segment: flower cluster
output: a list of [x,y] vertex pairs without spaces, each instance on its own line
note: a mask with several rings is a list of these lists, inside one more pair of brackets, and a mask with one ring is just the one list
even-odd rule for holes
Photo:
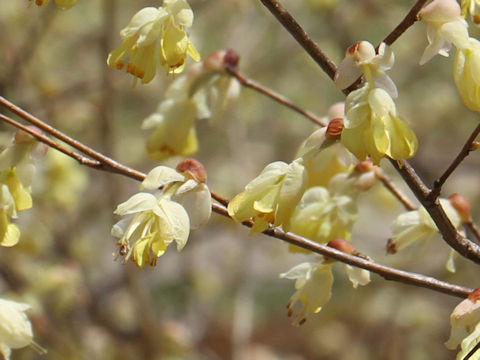
[[377,56],[373,45],[365,41],[361,41],[347,49],[346,56],[340,65],[335,77],[335,83],[340,88],[346,87],[359,76],[363,73],[366,82],[364,86],[350,93],[346,99],[344,126],[341,137],[341,143],[361,161],[370,156],[376,165],[384,156],[397,160],[407,159],[415,154],[418,146],[417,138],[410,128],[397,114],[396,106],[393,100],[398,94],[394,83],[384,72],[393,66],[394,57],[389,47],[382,43]]
[[[434,0],[420,11],[419,18],[427,23],[427,35],[429,43],[419,63],[424,64],[437,54],[447,56],[450,49],[453,44],[457,49],[454,66],[454,80],[463,102],[471,110],[480,112],[480,44],[478,40],[469,36],[468,26],[465,20],[462,16],[462,11],[459,4],[454,0]],[[463,15],[466,14],[467,9],[473,13],[474,21],[478,21],[478,16],[476,13],[478,6],[476,1],[465,1],[463,4]]]
[[[78,1],[79,0],[55,0],[56,5],[61,8],[64,9],[68,9],[74,6]],[[51,1],[49,0],[29,0],[30,3],[34,3],[38,6],[41,7],[49,3]]]
[[233,198],[228,205],[228,213],[235,221],[242,222],[251,219],[255,223],[252,228],[252,232],[261,232],[265,230],[272,224],[276,226],[283,225],[286,231],[288,228],[288,223],[292,214],[304,193],[308,185],[308,173],[301,157],[289,164],[280,161],[274,162],[266,166],[259,176],[253,180],[246,186],[244,191]]
[[155,266],[157,258],[164,254],[168,246],[175,241],[179,251],[185,246],[191,229],[196,229],[208,221],[211,213],[211,194],[205,183],[206,179],[206,173],[204,167],[198,161],[191,159],[186,159],[178,165],[177,170],[162,166],[157,167],[150,171],[142,183],[142,189],[155,191],[154,193],[140,192],[118,206],[114,213],[124,217],[112,227],[112,236],[119,238],[118,244],[120,247],[119,254],[125,256],[125,261],[131,258],[138,267],[143,267],[147,265]]
[[[392,230],[393,236],[389,240],[387,246],[387,252],[393,254],[419,241],[427,241],[438,234],[438,229],[432,218],[424,207],[420,207],[419,209],[410,211],[403,213],[396,218],[392,225]],[[448,218],[457,230],[462,225],[462,220],[457,210],[450,200],[441,198],[439,201]]]
[[187,73],[179,77],[170,85],[165,94],[167,98],[159,104],[158,109],[144,120],[142,129],[154,129],[147,141],[147,151],[150,157],[160,161],[173,156],[188,156],[197,151],[198,143],[194,124],[197,119],[209,119],[213,121],[221,117],[229,105],[239,96],[240,86],[237,80],[228,75],[225,71],[226,61],[230,61],[231,58],[237,56],[232,50],[227,51],[219,51],[211,55],[202,63],[196,64],[189,69]]
[[30,309],[30,306],[26,304],[8,300],[0,299],[0,352],[5,360],[10,360],[11,353],[11,349],[17,349],[27,346],[31,346],[39,352],[44,354],[47,352],[33,341],[33,336],[32,327],[30,322],[25,314],[26,310]]
[[109,66],[124,69],[144,83],[150,82],[155,76],[158,62],[164,67],[168,73],[179,73],[184,70],[187,54],[196,61],[200,61],[200,55],[194,46],[190,41],[185,29],[192,26],[193,20],[193,13],[186,0],[165,0],[160,8],[150,7],[143,8],[132,17],[128,26],[121,30],[120,34],[123,39],[122,45],[109,54],[107,62]]
[[[16,245],[20,237],[20,229],[11,220],[17,218],[17,212],[32,208],[31,187],[35,170],[34,162],[36,158],[45,155],[47,149],[46,146],[37,142],[34,137],[23,131],[19,130],[15,135],[11,144],[0,153],[0,245],[10,247]],[[32,127],[32,130],[40,132],[40,130]]]
[[[480,341],[480,289],[476,289],[464,300],[457,305],[450,316],[451,328],[451,333],[449,338],[445,345],[448,349],[455,350],[459,345],[461,349],[456,358],[458,360],[466,359],[468,354],[471,352]],[[470,359],[479,359],[478,350],[473,356],[467,357]]]

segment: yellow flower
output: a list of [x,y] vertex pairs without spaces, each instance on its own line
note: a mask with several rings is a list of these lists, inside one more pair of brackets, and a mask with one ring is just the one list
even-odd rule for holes
[[[312,187],[306,191],[295,211],[291,216],[289,230],[293,232],[321,243],[326,243],[337,238],[350,239],[351,231],[357,217],[357,207],[354,199],[346,194],[330,192],[329,189],[322,187]],[[297,247],[291,247],[291,250],[297,250]]]
[[[480,341],[480,311],[479,290],[477,289],[469,295],[469,297],[458,304],[453,311],[450,317],[451,327],[451,333],[449,338],[445,345],[448,349],[454,350],[460,345],[461,350],[457,355],[456,359],[461,360],[466,359],[466,357]],[[479,352],[477,351],[468,359],[479,359]]]
[[[318,313],[326,303],[330,300],[332,287],[334,279],[332,273],[332,264],[310,263],[306,262],[298,265],[289,270],[285,273],[280,274],[280,278],[295,280],[295,287],[296,291],[290,299],[287,305],[289,317],[294,315],[294,325],[301,325],[305,322],[309,313]],[[296,302],[301,302],[297,307]]]
[[459,5],[456,0],[434,0],[423,8],[418,15],[421,20],[427,23],[427,36],[429,45],[426,48],[420,60],[420,65],[424,64],[437,54],[448,57],[450,49],[453,43],[457,48],[463,48],[468,46],[468,25],[461,15],[461,10]]
[[371,88],[368,83],[363,87],[350,93],[346,100],[346,114],[341,139],[342,144],[360,160],[365,160],[369,155],[375,164],[379,164],[381,158],[387,156],[396,160],[406,159],[413,156],[417,150],[418,144],[416,136],[406,123],[397,116],[396,106],[388,92],[380,88]]
[[478,0],[461,0],[461,3],[462,15],[465,19],[469,14],[471,19],[475,24],[480,24],[480,1]]
[[111,235],[119,239],[120,254],[125,256],[125,262],[131,257],[138,267],[143,267],[147,265],[155,266],[158,257],[164,254],[170,243],[176,242],[178,250],[182,250],[188,239],[190,229],[198,228],[206,222],[210,216],[211,210],[211,198],[209,189],[206,185],[179,173],[173,169],[164,166],[160,166],[151,170],[142,183],[142,188],[149,190],[156,190],[156,194],[141,192],[134,195],[128,200],[118,206],[114,213],[125,217],[112,227]]
[[268,164],[258,177],[253,180],[246,186],[244,191],[234,197],[228,206],[229,215],[235,220],[239,222],[245,221],[251,219],[254,221],[253,232],[261,232],[267,229],[270,224],[278,226],[283,224],[286,227],[291,215],[302,196],[308,184],[308,174],[303,163],[303,159],[298,159],[289,164],[280,161]]
[[107,62],[110,67],[125,68],[127,72],[142,80],[142,84],[150,82],[156,74],[156,68],[158,63],[164,66],[168,73],[179,73],[184,69],[187,53],[196,61],[200,61],[200,56],[185,32],[185,27],[190,27],[193,22],[193,13],[186,0],[165,0],[163,6],[158,8],[150,7],[142,9],[133,16],[129,24],[119,33],[123,39],[122,45],[110,53]]
[[30,306],[26,304],[8,300],[0,299],[0,354],[2,354],[5,360],[10,360],[11,349],[15,349],[22,348],[26,346],[30,346],[36,350],[41,354],[46,354],[45,350],[33,341],[33,333],[31,323],[25,314],[26,310],[30,309]]
[[480,112],[480,42],[473,38],[469,38],[470,44],[469,48],[459,49],[457,52],[454,67],[454,79],[458,90],[464,104],[471,110]]
[[[387,247],[387,253],[395,253],[419,241],[426,241],[438,234],[438,228],[424,207],[420,207],[418,210],[414,210],[403,213],[396,218],[392,225],[392,230],[393,236],[389,241]],[[461,219],[457,212],[448,199],[439,199],[440,203],[448,218],[456,228],[460,227],[462,223]]]

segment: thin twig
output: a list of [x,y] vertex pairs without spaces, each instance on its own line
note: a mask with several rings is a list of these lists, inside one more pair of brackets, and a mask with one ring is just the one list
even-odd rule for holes
[[434,181],[433,187],[431,191],[428,196],[428,200],[433,201],[439,196],[441,191],[442,187],[448,178],[453,172],[460,164],[469,154],[472,150],[472,145],[475,139],[480,132],[480,123],[474,130],[467,140],[459,153],[450,165],[445,171],[438,179]]
[[[265,231],[264,234],[280,239],[311,251],[320,254],[330,257],[342,262],[371,271],[380,275],[386,279],[426,288],[453,296],[462,297],[466,297],[471,293],[472,289],[440,281],[436,279],[422,275],[408,272],[384,266],[363,258],[356,256],[350,255],[292,233],[287,233],[277,228],[272,228]],[[2,115],[0,119],[5,121],[23,130],[28,132],[44,143],[78,160],[72,151],[65,151],[50,139],[43,135],[36,133],[27,127],[7,117]],[[121,164],[115,170],[116,173],[141,181],[145,178],[145,174]],[[230,218],[226,208],[227,200],[218,195],[213,193],[212,196],[224,205],[212,204],[213,211]],[[89,148],[89,152],[97,157],[104,156]],[[250,228],[254,224],[250,221],[242,223]],[[93,166],[94,168],[104,170],[101,166]],[[117,162],[109,158],[109,163],[116,163]],[[89,165],[83,161],[79,163]],[[49,126],[45,127],[48,133]],[[44,123],[35,118],[37,122]],[[134,178],[132,174],[138,174]],[[83,148],[83,144],[78,142]]]
[[[461,298],[467,297],[473,290],[469,288],[456,285],[420,274],[405,271],[378,264],[372,261],[356,256],[348,254],[323,244],[321,244],[293,233],[284,231],[279,228],[268,228],[263,234],[283,240],[287,242],[318,254],[324,255],[350,265],[368,270],[381,276],[385,279],[425,288]],[[215,203],[212,207],[213,211],[230,219],[227,209]],[[252,227],[253,223],[249,221],[241,223],[248,227]]]
[[57,143],[45,135],[41,133],[37,132],[30,128],[0,113],[0,120],[8,123],[28,133],[36,138],[41,142],[55,149],[76,160],[81,164],[93,168],[100,169],[102,164],[98,160],[93,160],[64,147],[60,144]]
[[128,167],[100,153],[85,145],[79,141],[72,138],[62,132],[42,121],[26,111],[17,106],[0,95],[0,105],[2,105],[11,111],[42,130],[47,133],[71,146],[79,151],[92,158],[97,160],[101,163],[100,167],[104,167],[107,169],[101,169],[103,170],[122,174],[137,180],[142,180],[145,175],[138,171]]
[[388,45],[393,44],[402,34],[418,20],[417,16],[419,12],[428,0],[418,0],[405,17],[395,28],[395,29],[382,41]]
[[307,33],[297,22],[293,17],[283,6],[278,0],[260,0],[264,5],[277,19],[284,27],[296,40],[331,79],[333,79],[337,68],[335,64],[319,47],[310,37]]
[[407,210],[414,210],[417,208],[397,187],[391,180],[383,171],[380,167],[376,167],[375,172],[376,177],[380,180],[389,191],[402,203]]
[[304,116],[316,124],[321,126],[325,126],[328,124],[319,117],[313,113],[300,107],[295,104],[290,100],[284,96],[264,86],[240,73],[236,70],[230,67],[227,67],[227,71],[230,75],[234,77],[239,81],[241,85],[252,89],[262,94],[267,96],[281,104],[291,109]]

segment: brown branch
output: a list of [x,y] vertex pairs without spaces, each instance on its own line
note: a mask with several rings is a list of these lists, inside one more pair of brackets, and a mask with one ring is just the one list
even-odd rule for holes
[[395,28],[395,29],[382,41],[388,45],[393,44],[402,34],[418,20],[417,15],[424,5],[428,0],[418,0],[400,23]]
[[438,179],[434,181],[433,188],[428,195],[428,201],[434,201],[440,194],[442,187],[448,178],[453,172],[460,164],[469,154],[473,150],[472,147],[474,141],[480,132],[480,123],[474,130],[467,140],[463,147],[459,153],[450,165],[445,171]]
[[[404,271],[379,264],[361,257],[348,254],[323,244],[321,244],[293,233],[283,231],[279,228],[268,228],[263,234],[282,240],[318,254],[324,255],[350,265],[368,270],[379,275],[385,279],[425,288],[457,297],[465,298],[474,290],[469,288],[464,287],[441,281],[437,279],[420,274]],[[212,206],[213,211],[223,216],[230,218],[227,209],[214,203]],[[253,223],[249,221],[241,223],[248,227],[252,227]]]
[[375,170],[375,175],[393,195],[402,203],[407,210],[414,210],[417,208],[401,191],[391,180],[383,171],[380,167],[376,167]]
[[11,111],[42,130],[47,133],[69,145],[88,156],[99,161],[100,165],[96,168],[106,171],[122,174],[133,179],[142,180],[145,176],[143,173],[128,167],[100,153],[85,145],[79,141],[72,138],[37,118],[31,114],[12,103],[0,95],[0,105],[2,105]]
[[327,123],[315,114],[296,105],[292,101],[280,94],[239,73],[237,70],[227,66],[226,70],[230,75],[234,77],[239,81],[241,85],[252,89],[260,93],[269,97],[275,101],[291,109],[307,118],[316,124],[322,126],[322,127],[327,125]]
[[399,173],[420,202],[431,216],[443,238],[448,244],[463,256],[475,262],[480,264],[480,246],[462,236],[456,229],[447,216],[437,198],[433,201],[429,200],[428,197],[430,191],[421,180],[407,161],[402,162],[401,165],[395,160],[390,159],[390,162]]
[[296,40],[331,79],[333,79],[337,68],[334,62],[328,58],[328,57],[310,37],[307,33],[297,22],[293,17],[283,6],[278,0],[260,0],[263,4],[277,19],[283,26]]
[[[468,288],[440,281],[434,278],[422,275],[404,271],[378,264],[370,260],[358,256],[350,255],[300,236],[292,233],[287,233],[278,228],[270,228],[263,233],[319,254],[333,258],[339,261],[377,273],[385,279],[422,287],[450,295],[464,298],[469,295],[473,290]],[[64,148],[44,135],[36,133],[27,127],[1,114],[0,119],[28,132],[44,143],[72,157],[77,160],[79,155]],[[124,165],[120,164],[115,169],[116,173],[141,181],[145,178],[146,175],[138,171],[131,169]],[[226,206],[229,201],[212,192],[212,197],[224,205],[212,204],[213,211],[230,218]],[[105,170],[102,166],[97,166],[95,160],[88,160],[78,161],[82,164],[87,165],[91,164],[94,169]],[[89,148],[89,154],[93,154],[96,158],[105,156]],[[42,128],[52,128],[38,119],[34,118],[36,123],[44,125]],[[243,224],[249,227],[253,226],[253,222],[244,222]],[[82,148],[86,146],[76,141],[74,142]],[[109,159],[108,163],[113,163],[118,164],[115,160]],[[0,97],[0,104],[7,100]],[[61,134],[64,138],[68,138],[65,134]],[[60,133],[56,128],[54,133]],[[131,175],[136,173],[136,177]],[[31,117],[34,115],[27,114]],[[22,109],[21,113],[25,113]]]

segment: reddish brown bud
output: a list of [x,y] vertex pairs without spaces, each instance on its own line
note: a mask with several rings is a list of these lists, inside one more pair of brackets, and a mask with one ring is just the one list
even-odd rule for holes
[[337,238],[327,243],[328,246],[334,248],[338,250],[346,253],[355,255],[357,252],[356,248],[349,242],[344,239],[340,238]]
[[460,194],[456,193],[450,195],[449,199],[451,204],[455,209],[458,213],[463,222],[470,222],[471,220],[471,204],[469,200],[464,196]]
[[[29,133],[25,131],[20,129],[15,133],[13,142],[15,143],[13,144],[22,144],[30,142],[34,140],[36,140],[34,136]],[[27,128],[33,132],[40,135],[44,133],[43,132],[42,130],[32,125],[27,126]]]
[[325,135],[327,139],[336,140],[340,139],[344,126],[344,122],[343,118],[333,118],[329,123],[327,127],[326,135]]
[[225,54],[224,59],[225,66],[231,69],[236,70],[238,67],[238,65],[240,58],[239,54],[234,50],[230,49],[228,49]]
[[477,288],[471,292],[468,296],[468,299],[475,303],[479,300],[480,300],[480,288]]
[[362,173],[373,171],[375,167],[372,161],[368,159],[369,160],[365,160],[359,163],[355,166],[354,171]]
[[205,167],[198,161],[192,158],[187,158],[181,162],[177,165],[176,170],[180,173],[195,180],[200,183],[205,183],[207,179],[207,173]]
[[477,150],[480,146],[480,142],[476,141],[472,141],[470,148],[470,152],[471,151]]

